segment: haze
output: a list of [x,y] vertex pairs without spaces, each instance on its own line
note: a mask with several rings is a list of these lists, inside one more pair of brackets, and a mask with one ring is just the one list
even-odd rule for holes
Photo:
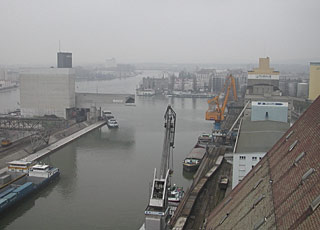
[[78,0],[32,0],[28,1],[18,0],[1,0],[0,5],[0,65],[32,64],[56,65],[56,54],[61,40],[61,51],[72,51],[74,65],[89,63],[103,62],[107,58],[114,57],[120,62],[145,62],[190,63],[210,62],[215,63],[238,63],[255,62],[260,56],[270,56],[273,62],[279,62],[315,59],[320,57],[320,45],[319,17],[320,0],[289,0],[242,0],[200,0],[196,1],[180,0]]

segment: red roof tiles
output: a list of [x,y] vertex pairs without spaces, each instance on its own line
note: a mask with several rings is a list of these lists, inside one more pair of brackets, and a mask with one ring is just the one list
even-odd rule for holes
[[[299,119],[272,148],[247,176],[232,191],[219,206],[214,209],[208,219],[207,229],[254,229],[255,227],[261,229],[269,228],[286,229],[320,229],[320,206],[313,211],[310,205],[320,194],[320,98],[319,96],[303,115]],[[263,194],[264,197],[257,204],[253,209],[254,202],[260,199]],[[223,223],[220,222],[224,219]]]

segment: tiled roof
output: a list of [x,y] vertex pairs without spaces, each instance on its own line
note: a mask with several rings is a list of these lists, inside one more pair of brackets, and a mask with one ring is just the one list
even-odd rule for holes
[[208,219],[207,229],[314,229],[320,229],[320,206],[316,206],[320,201],[320,98],[319,96],[303,115],[299,119],[278,141],[265,156],[218,206],[213,210]]

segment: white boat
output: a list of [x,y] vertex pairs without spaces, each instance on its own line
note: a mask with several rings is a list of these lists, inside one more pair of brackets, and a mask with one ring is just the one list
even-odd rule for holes
[[111,111],[105,110],[103,112],[102,110],[103,118],[106,120],[113,119],[114,117]]
[[154,96],[155,94],[155,90],[153,89],[136,89],[136,95],[139,96]]
[[112,118],[110,119],[108,119],[107,122],[107,126],[110,128],[118,128],[119,126],[118,121],[117,123],[116,119]]
[[183,187],[178,187],[175,185],[167,189],[169,190],[168,197],[168,201],[171,202],[180,202],[180,201],[182,198],[184,194]]

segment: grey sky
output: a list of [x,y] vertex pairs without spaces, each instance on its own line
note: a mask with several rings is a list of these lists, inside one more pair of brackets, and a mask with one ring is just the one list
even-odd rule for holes
[[59,41],[63,50],[73,52],[74,65],[85,63],[103,62],[107,58],[114,57],[120,62],[191,62],[236,63],[257,62],[260,56],[270,56],[272,62],[280,62],[286,60],[307,59],[320,57],[320,0],[314,0],[140,0],[0,0],[0,65],[7,64],[48,64],[55,65]]

